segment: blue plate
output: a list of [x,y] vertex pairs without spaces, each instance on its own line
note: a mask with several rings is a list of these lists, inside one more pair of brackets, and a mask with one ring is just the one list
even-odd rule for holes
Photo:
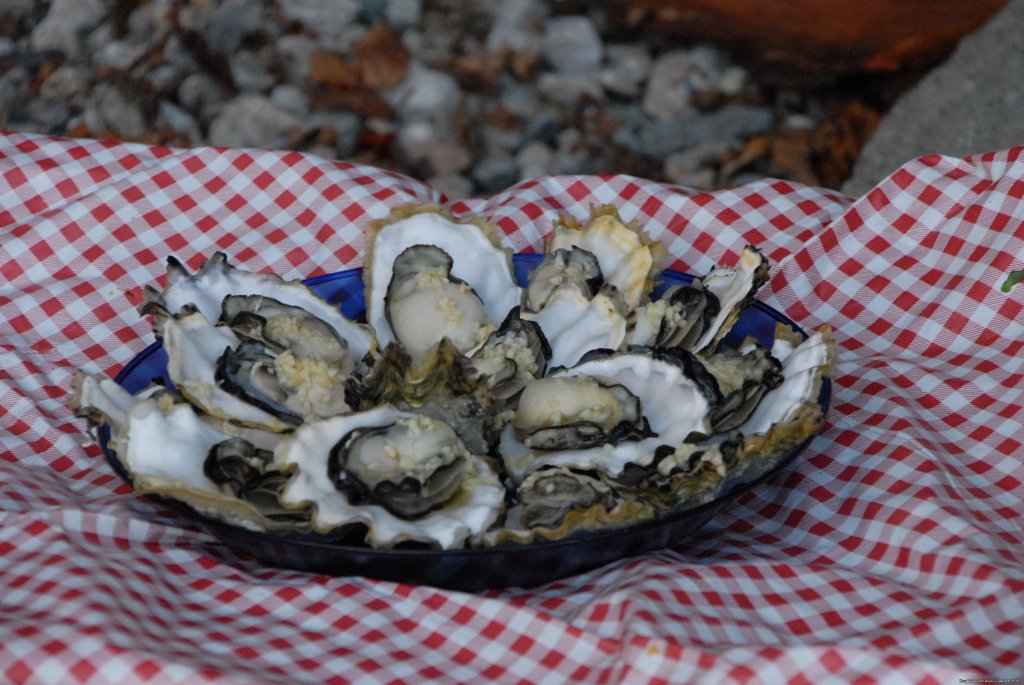
[[[440,550],[413,545],[381,550],[366,545],[358,534],[335,538],[312,534],[272,534],[255,532],[201,515],[180,501],[147,495],[210,531],[227,547],[274,566],[337,576],[360,576],[467,591],[499,587],[529,587],[569,576],[627,557],[678,545],[696,533],[731,501],[785,469],[808,444],[810,439],[787,453],[769,471],[748,482],[735,483],[712,502],[629,527],[590,532],[557,541],[474,549]],[[365,312],[361,268],[310,278],[306,283],[350,318],[363,321]],[[778,322],[806,335],[787,317],[758,301],[743,313],[723,344],[735,347],[750,335],[769,347]],[[167,356],[159,343],[152,344],[131,361],[115,380],[133,394],[148,386],[154,378],[166,378]],[[524,285],[529,271],[543,258],[539,254],[520,254],[513,256],[517,279]],[[673,285],[690,283],[694,276],[665,270],[653,297]],[[107,444],[107,431],[102,431],[99,440],[109,463],[126,482],[131,482],[119,460]],[[819,399],[824,412],[828,409],[831,385],[826,378]]]

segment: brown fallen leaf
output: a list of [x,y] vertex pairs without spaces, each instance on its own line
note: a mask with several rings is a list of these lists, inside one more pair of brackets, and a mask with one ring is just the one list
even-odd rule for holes
[[382,99],[375,90],[363,88],[359,89],[329,89],[312,94],[311,101],[314,106],[349,110],[366,117],[389,119],[394,118],[394,109]]
[[362,77],[362,83],[371,88],[388,88],[398,85],[404,78],[410,59],[410,54],[397,34],[384,24],[376,24],[354,48],[357,64]]
[[777,176],[781,176],[800,183],[813,186],[821,185],[821,181],[815,169],[814,161],[815,153],[814,140],[815,132],[801,129],[784,129],[776,133],[771,139],[770,152],[770,173]]
[[815,166],[822,183],[829,187],[837,188],[851,175],[853,166],[881,118],[879,112],[860,101],[852,100],[834,105],[829,109],[822,123],[815,132],[814,148],[815,156]]
[[459,56],[452,60],[449,65],[449,71],[458,81],[462,87],[468,90],[480,92],[489,92],[494,89],[497,79],[505,64],[505,59],[502,54],[481,48]]
[[360,74],[358,70],[341,57],[323,50],[315,50],[312,55],[309,80],[313,83],[330,87],[335,87],[345,89],[357,89],[360,85]]

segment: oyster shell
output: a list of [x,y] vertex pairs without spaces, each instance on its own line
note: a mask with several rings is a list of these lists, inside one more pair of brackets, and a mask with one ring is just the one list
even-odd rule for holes
[[[372,332],[367,326],[353,322],[343,316],[337,307],[328,303],[299,281],[287,281],[276,275],[251,272],[231,266],[223,252],[217,252],[192,275],[179,261],[172,257],[167,260],[167,284],[159,298],[169,313],[176,314],[190,304],[213,323],[220,321],[225,298],[230,295],[257,296],[266,304],[254,310],[256,314],[266,313],[271,301],[279,306],[299,308],[314,319],[333,329],[337,339],[344,342],[352,360],[356,362],[376,349],[376,341]],[[152,292],[146,296],[150,300],[157,300]]]
[[693,345],[691,349],[703,354],[710,353],[728,333],[744,308],[752,301],[756,293],[768,280],[769,270],[767,258],[755,247],[748,245],[744,249],[739,258],[737,265],[733,267],[716,267],[700,280],[704,288],[718,300],[719,310],[716,316]]
[[[276,492],[268,494],[282,479],[275,479],[273,466],[265,460],[261,467],[250,462],[248,478],[233,478],[216,469],[216,465],[224,456],[225,442],[240,448],[244,442],[253,450],[250,456],[258,459],[253,442],[231,432],[229,425],[198,414],[192,406],[174,393],[156,386],[134,397],[114,382],[80,373],[75,379],[69,403],[79,415],[88,417],[92,426],[110,426],[111,435],[109,443],[138,493],[165,496],[184,502],[200,513],[253,530],[305,529],[307,516],[301,509],[285,512],[275,503]],[[246,435],[265,447],[276,444],[277,436],[264,432],[257,437],[250,431]]]
[[665,444],[674,450],[680,443],[701,439],[711,434],[710,417],[712,408],[722,403],[716,382],[692,354],[679,350],[662,351],[638,349],[622,353],[596,351],[576,366],[551,373],[548,378],[587,376],[605,378],[622,385],[640,401],[650,435],[645,437],[638,433],[615,444],[610,443],[595,447],[544,452],[532,449],[516,437],[512,427],[505,427],[501,437],[501,449],[510,475],[518,482],[530,471],[548,464],[557,464],[586,469],[595,469],[617,478],[629,464],[647,466],[654,460],[656,450]]
[[453,260],[449,254],[431,245],[413,245],[399,254],[392,265],[392,277],[387,289],[385,301],[385,317],[395,338],[416,362],[420,361],[443,339],[448,338],[459,352],[470,354],[479,349],[496,329],[480,298],[469,285],[451,275]]
[[364,267],[366,317],[383,346],[397,339],[387,316],[386,298],[397,258],[410,247],[417,245],[430,245],[444,251],[452,260],[450,276],[468,285],[481,301],[491,322],[501,322],[511,309],[519,304],[521,293],[514,276],[509,252],[501,248],[496,229],[482,220],[458,220],[438,205],[400,207],[395,209],[387,219],[373,222],[366,232],[367,255]]
[[591,209],[590,219],[581,228],[577,220],[564,216],[555,226],[555,231],[547,247],[548,252],[574,246],[584,249],[596,257],[605,281],[616,287],[628,307],[633,310],[647,299],[654,285],[654,279],[667,252],[662,244],[647,237],[636,223],[624,224],[615,206],[603,205]]
[[[430,436],[431,428],[440,422],[384,405],[368,411],[306,423],[282,440],[275,452],[275,462],[281,470],[292,474],[279,497],[285,506],[313,505],[312,524],[316,531],[325,532],[358,524],[366,526],[366,541],[375,546],[389,546],[405,541],[425,542],[447,549],[462,546],[469,537],[482,533],[496,521],[504,509],[505,489],[492,467],[481,457],[470,454],[459,442],[440,441],[441,446],[454,444],[452,451],[460,456],[461,472],[447,472],[444,479],[458,477],[459,482],[452,495],[440,504],[431,497],[429,513],[409,516],[406,502],[417,499],[415,494],[402,493],[385,499],[403,514],[398,516],[376,500],[360,503],[351,498],[348,484],[338,489],[339,473],[346,466],[336,454],[350,445],[352,438],[404,422],[425,427],[423,440],[430,446],[439,444]],[[401,461],[441,465],[449,463],[443,459],[436,460],[432,449],[418,452],[419,442],[411,439],[414,454],[404,453],[405,442],[393,445],[395,467],[390,463],[392,451],[368,449],[358,472],[364,474],[373,469],[376,457],[387,458],[381,469],[393,483],[404,470]],[[429,467],[412,466],[414,484],[408,490],[421,492],[431,473]],[[397,485],[400,491],[404,482],[400,480]]]

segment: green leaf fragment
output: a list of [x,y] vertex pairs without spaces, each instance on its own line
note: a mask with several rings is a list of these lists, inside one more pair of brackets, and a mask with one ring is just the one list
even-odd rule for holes
[[1002,285],[1001,290],[1006,293],[1010,292],[1011,288],[1024,280],[1024,268],[1010,273]]

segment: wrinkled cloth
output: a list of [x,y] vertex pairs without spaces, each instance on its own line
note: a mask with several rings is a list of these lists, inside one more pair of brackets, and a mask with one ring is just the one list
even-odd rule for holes
[[[911,161],[861,198],[769,179],[722,192],[698,192],[626,176],[558,176],[526,181],[488,199],[449,202],[420,181],[378,169],[291,152],[212,149],[185,150],[6,133],[0,144],[0,681],[16,683],[613,683],[873,682],[947,685],[965,679],[1024,677],[1024,286],[1000,290],[1009,272],[1024,267],[1024,148],[960,159],[936,156]],[[166,257],[174,255],[193,269],[219,249],[242,267],[298,279],[361,265],[364,226],[402,203],[444,202],[455,214],[480,214],[499,226],[513,251],[538,250],[559,214],[585,219],[592,204],[610,203],[668,247],[670,267],[697,274],[734,260],[747,242],[758,246],[772,261],[772,277],[758,297],[809,330],[828,323],[839,346],[831,409],[823,431],[781,476],[745,495],[686,543],[535,588],[469,594],[355,577],[331,577],[268,567],[232,551],[195,525],[136,494],[116,476],[65,403],[76,370],[112,376],[154,339],[148,322],[136,312],[144,284],[163,283]]]

